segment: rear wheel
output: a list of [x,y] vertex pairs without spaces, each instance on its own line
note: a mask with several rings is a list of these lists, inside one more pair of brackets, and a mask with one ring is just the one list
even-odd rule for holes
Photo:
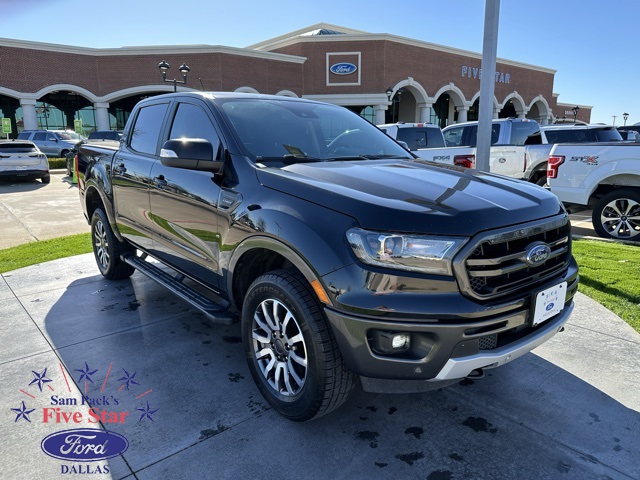
[[279,270],[261,276],[253,282],[246,295],[242,311],[242,328],[244,348],[252,375],[261,393],[277,412],[294,421],[304,421],[319,417],[334,410],[346,401],[354,386],[356,376],[346,368],[327,320],[307,282],[298,272],[290,270]]
[[595,206],[592,213],[592,222],[595,230],[599,236],[606,238],[640,241],[640,191],[629,189],[618,189],[602,197]]
[[120,258],[123,253],[132,252],[135,250],[129,244],[121,242],[116,238],[111,228],[107,217],[103,210],[99,208],[94,211],[91,222],[91,229],[94,257],[102,275],[106,278],[112,280],[122,279],[131,276],[135,269]]
[[41,182],[44,184],[49,184],[50,182],[50,175],[46,175],[46,176],[41,177]]

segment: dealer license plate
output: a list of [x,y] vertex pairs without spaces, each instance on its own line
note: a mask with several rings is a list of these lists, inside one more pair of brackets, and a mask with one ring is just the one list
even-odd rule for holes
[[567,285],[567,281],[560,284],[542,291],[537,294],[535,301],[535,305],[533,321],[533,326],[537,325],[544,322],[558,313],[563,309],[565,300]]

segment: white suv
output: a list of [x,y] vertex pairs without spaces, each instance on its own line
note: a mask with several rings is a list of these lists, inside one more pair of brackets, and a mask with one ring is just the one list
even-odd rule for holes
[[50,183],[50,179],[49,166],[47,158],[38,148],[35,144],[29,141],[4,141],[0,140],[0,177],[39,179],[45,184]]

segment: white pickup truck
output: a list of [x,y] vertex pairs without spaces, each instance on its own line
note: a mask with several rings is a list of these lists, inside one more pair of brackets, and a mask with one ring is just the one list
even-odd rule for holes
[[575,205],[593,208],[592,221],[596,233],[601,237],[636,241],[640,241],[640,144],[630,143],[605,142],[607,143],[569,144],[557,144],[552,148],[548,161],[547,179],[551,190],[570,210]]
[[[507,118],[492,121],[492,132],[490,156],[490,172],[499,174],[518,179],[529,179],[524,177],[525,167],[525,149],[524,145],[527,138],[539,131],[539,126],[535,120]],[[476,151],[478,122],[465,122],[451,125],[443,129],[446,147],[442,148],[420,148],[413,152],[422,158],[440,163],[462,166],[468,168],[475,168]]]

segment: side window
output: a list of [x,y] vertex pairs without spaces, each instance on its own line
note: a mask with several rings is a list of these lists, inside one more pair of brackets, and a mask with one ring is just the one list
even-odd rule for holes
[[511,135],[511,145],[524,145],[528,137],[538,132],[539,130],[537,123],[531,122],[512,122],[511,125],[512,130]]
[[130,147],[137,152],[149,154],[156,154],[156,150],[162,124],[168,107],[168,103],[164,103],[141,108],[133,126],[130,141]]
[[206,112],[200,107],[196,105],[187,103],[181,103],[178,107],[171,128],[169,139],[188,138],[199,138],[209,140],[213,147],[214,156],[220,142],[218,136],[210,119]]
[[47,133],[45,132],[38,132],[34,134],[34,136],[33,140],[36,141],[45,141],[47,138]]
[[458,128],[453,128],[446,130],[448,131],[443,132],[444,134],[446,146],[452,147],[454,146],[456,147],[461,146],[463,129],[462,127]]
[[23,139],[24,140],[29,139],[30,133],[28,132],[22,132],[20,133],[19,133],[17,138],[19,139]]
[[492,124],[491,145],[495,145],[498,141],[500,135],[501,125],[502,124]]

